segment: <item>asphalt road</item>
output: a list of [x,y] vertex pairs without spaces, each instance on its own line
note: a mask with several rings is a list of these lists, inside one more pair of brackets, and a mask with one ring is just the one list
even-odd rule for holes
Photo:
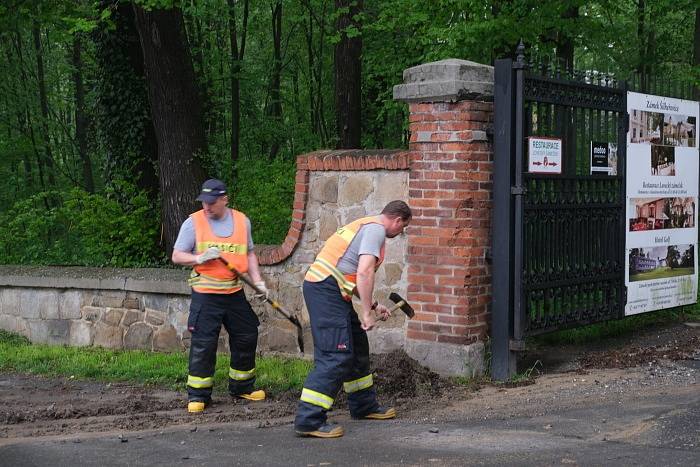
[[652,395],[612,401],[603,399],[571,409],[558,405],[549,412],[535,416],[495,417],[484,420],[465,419],[440,423],[425,423],[398,419],[391,421],[352,421],[341,418],[347,434],[343,438],[326,440],[297,438],[292,434],[291,419],[277,420],[278,425],[262,428],[250,423],[203,426],[182,426],[164,431],[94,434],[66,438],[26,440],[0,447],[0,465],[15,466],[152,466],[156,465],[179,466],[259,465],[274,466],[375,465],[610,465],[700,465],[700,386],[692,385],[655,391]]

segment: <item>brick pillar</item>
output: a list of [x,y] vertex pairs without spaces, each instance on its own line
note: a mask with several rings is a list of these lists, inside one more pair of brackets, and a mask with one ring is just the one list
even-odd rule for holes
[[413,67],[404,71],[404,84],[394,87],[394,98],[409,103],[410,153],[409,204],[415,214],[408,230],[408,300],[416,310],[416,317],[408,323],[406,350],[414,358],[440,373],[454,375],[471,375],[483,372],[483,342],[487,333],[491,295],[491,276],[488,262],[492,197],[492,149],[486,133],[492,128],[493,110],[493,67],[467,61],[451,59]]

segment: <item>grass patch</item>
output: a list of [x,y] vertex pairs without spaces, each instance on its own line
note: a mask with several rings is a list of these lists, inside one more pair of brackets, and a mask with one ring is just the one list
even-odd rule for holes
[[536,344],[580,344],[628,334],[648,327],[666,324],[679,321],[696,320],[700,319],[700,308],[698,304],[679,307],[635,315],[616,320],[593,324],[572,329],[559,331],[531,338],[532,342]]
[[[134,350],[111,350],[99,348],[83,348],[32,344],[25,338],[19,335],[0,330],[0,371],[10,371],[49,376],[59,376],[100,381],[120,381],[148,385],[154,385],[184,392],[187,377],[188,357],[186,352],[172,353],[162,353]],[[312,365],[309,361],[299,359],[274,356],[258,356],[256,363],[257,385],[273,394],[291,390],[301,390],[302,384]],[[217,358],[215,378],[215,392],[226,392],[228,383],[229,356],[221,353]]]
[[694,274],[694,268],[692,267],[680,268],[660,267],[648,272],[642,272],[634,274],[630,274],[630,282],[638,281],[656,279],[690,275]]

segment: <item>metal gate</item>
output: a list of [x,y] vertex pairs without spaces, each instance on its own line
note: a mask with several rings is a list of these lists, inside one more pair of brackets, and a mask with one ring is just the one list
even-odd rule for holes
[[[495,89],[493,257],[492,362],[492,376],[500,381],[515,374],[515,352],[524,349],[524,338],[550,331],[622,317],[626,300],[625,273],[625,164],[627,121],[626,102],[626,85],[603,75],[571,74],[565,77],[555,69],[526,67],[521,47],[517,60],[497,60],[495,67]],[[529,137],[551,137],[561,139],[561,174],[535,174],[528,171],[527,141]],[[590,148],[592,141],[617,144],[616,175],[591,174]]]

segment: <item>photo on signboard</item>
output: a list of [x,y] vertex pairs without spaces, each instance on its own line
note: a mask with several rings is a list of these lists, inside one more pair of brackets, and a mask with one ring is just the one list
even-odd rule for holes
[[651,280],[690,275],[694,274],[694,244],[678,244],[680,245],[655,246],[640,248],[631,248],[629,254],[629,278],[631,282]]
[[669,197],[665,198],[630,198],[630,210],[633,214],[629,221],[629,231],[634,232],[638,231],[672,229],[691,228],[695,227],[695,212],[696,198],[692,197]]
[[658,176],[676,176],[675,163],[675,148],[672,146],[662,146],[653,144],[651,147],[651,175]]
[[629,131],[631,143],[642,144],[661,144],[662,138],[662,131],[664,123],[664,114],[657,112],[651,112],[634,109],[630,111]]
[[661,145],[688,147],[695,147],[696,143],[696,120],[694,116],[690,116],[678,114],[673,114],[665,113],[664,118]]

